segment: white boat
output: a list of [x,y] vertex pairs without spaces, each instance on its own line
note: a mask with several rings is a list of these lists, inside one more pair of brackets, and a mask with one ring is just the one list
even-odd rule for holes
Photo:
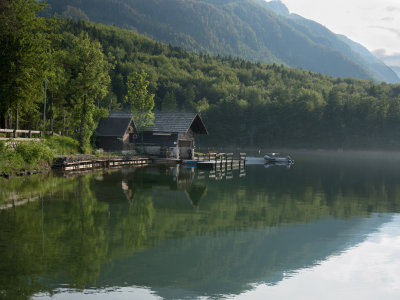
[[287,156],[279,156],[279,153],[272,153],[264,155],[264,159],[268,162],[271,162],[278,163],[276,162],[285,163],[291,164],[295,162],[294,161],[289,155]]

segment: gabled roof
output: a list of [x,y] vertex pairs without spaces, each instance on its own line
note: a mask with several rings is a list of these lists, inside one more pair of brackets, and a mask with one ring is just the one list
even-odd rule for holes
[[207,130],[204,125],[200,117],[197,113],[173,112],[155,112],[154,115],[154,125],[148,130],[154,132],[161,132],[182,133],[186,133],[190,128],[196,133],[204,134],[208,134]]
[[[204,134],[208,134],[207,130],[199,115],[196,113],[174,112],[155,112],[153,121],[154,125],[148,128],[146,131],[156,132],[177,133],[186,133],[191,128],[195,133]],[[113,112],[106,118],[101,119],[98,126],[97,131],[97,136],[123,136],[128,127],[131,120],[131,116],[130,113],[122,112]]]
[[97,136],[117,136],[122,137],[125,133],[130,123],[131,119],[130,115],[128,114],[117,116],[110,114],[109,118],[104,118],[100,119],[99,124],[96,131],[97,132]]

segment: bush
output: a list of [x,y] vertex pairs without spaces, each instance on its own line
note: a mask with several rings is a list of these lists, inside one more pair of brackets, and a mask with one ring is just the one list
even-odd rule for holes
[[55,155],[53,151],[47,146],[37,142],[21,142],[17,144],[14,150],[11,148],[6,146],[4,142],[0,146],[1,149],[0,154],[0,173],[4,173],[11,174],[26,171],[28,170],[48,168],[52,163],[53,159]]
[[100,148],[101,149],[97,149],[94,151],[94,155],[97,157],[101,157],[104,156],[104,150]]
[[25,162],[30,165],[34,165],[41,161],[45,161],[51,164],[54,157],[54,152],[47,146],[37,142],[22,142],[17,144],[14,153],[16,155],[20,155]]
[[2,170],[7,173],[11,173],[24,170],[26,169],[30,169],[30,165],[25,162],[21,154],[11,150],[6,152],[6,159],[3,161]]
[[45,143],[50,149],[54,150],[56,154],[74,154],[79,153],[79,142],[76,140],[70,137],[62,136],[52,136],[48,138],[47,138],[45,142]]
[[1,155],[5,152],[6,148],[6,144],[5,141],[1,140],[0,141],[0,155]]

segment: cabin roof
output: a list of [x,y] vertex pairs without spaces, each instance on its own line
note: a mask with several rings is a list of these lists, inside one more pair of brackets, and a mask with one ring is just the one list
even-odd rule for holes
[[[207,130],[199,115],[196,113],[174,112],[155,112],[153,121],[154,125],[145,130],[147,131],[154,132],[179,133],[186,133],[191,128],[195,133],[202,134],[208,134]],[[106,118],[101,119],[98,126],[97,131],[97,136],[123,136],[127,129],[131,120],[131,116],[130,113],[124,112],[113,112]]]
[[199,115],[196,113],[174,112],[155,112],[154,115],[154,126],[150,127],[148,131],[157,132],[185,133],[191,128],[196,133],[204,134],[208,134],[207,130]]
[[119,137],[124,135],[130,123],[131,119],[132,118],[128,115],[129,116],[124,116],[114,117],[104,118],[100,119],[99,124],[97,128],[97,136],[119,136]]

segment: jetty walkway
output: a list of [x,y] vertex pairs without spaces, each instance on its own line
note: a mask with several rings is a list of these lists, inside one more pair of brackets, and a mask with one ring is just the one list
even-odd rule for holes
[[151,161],[151,159],[147,158],[124,156],[94,157],[86,156],[82,155],[83,156],[62,157],[58,157],[53,164],[53,169],[58,169],[67,172],[85,171],[87,170],[109,168],[125,166],[141,166],[149,164]]
[[196,165],[198,168],[213,169],[239,169],[245,167],[246,157],[246,153],[240,153],[238,158],[234,158],[234,153],[209,153],[207,154],[196,154],[194,160],[190,161],[183,161],[183,163]]

